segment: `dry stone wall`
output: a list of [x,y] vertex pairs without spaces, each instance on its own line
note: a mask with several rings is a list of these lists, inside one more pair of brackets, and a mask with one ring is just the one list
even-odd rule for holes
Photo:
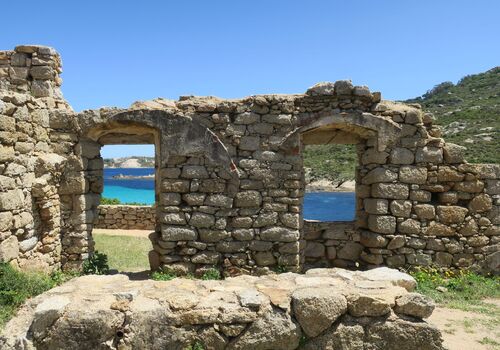
[[222,281],[205,281],[178,278],[169,282],[146,281],[132,281],[125,275],[79,277],[30,300],[7,325],[0,336],[0,347],[5,350],[18,349],[20,344],[29,349],[185,349],[189,348],[254,350],[259,349],[291,350],[296,349],[328,349],[443,350],[442,339],[438,329],[423,320],[431,315],[434,305],[430,299],[412,291],[416,284],[410,276],[388,268],[379,268],[370,271],[354,272],[338,269],[312,269],[304,275],[290,273],[257,277],[253,276],[240,276]]
[[[371,267],[379,265],[398,267],[434,264],[444,268],[478,268],[495,272],[499,271],[500,165],[468,164],[463,158],[463,148],[443,141],[432,116],[421,111],[419,106],[383,101],[380,94],[347,81],[317,84],[302,95],[262,95],[233,100],[204,97],[185,96],[176,101],[161,99],[135,103],[128,109],[106,108],[74,113],[60,95],[60,58],[52,49],[34,46],[19,46],[13,51],[0,52],[1,123],[0,170],[2,191],[0,195],[0,259],[20,265],[30,261],[52,268],[78,268],[93,250],[92,229],[99,220],[98,205],[103,186],[103,162],[99,151],[103,144],[152,143],[156,150],[156,187],[155,232],[151,237],[154,249],[149,254],[151,268],[168,267],[180,273],[201,273],[208,267],[219,266],[229,274],[249,273],[262,274],[274,269],[297,271],[314,265]],[[307,223],[301,218],[305,184],[302,151],[305,144],[356,143],[359,161],[356,171],[356,220],[352,223]]]
[[53,145],[57,140],[57,136],[50,131],[50,116],[53,111],[60,110],[71,111],[70,107],[64,100],[59,89],[60,84],[61,62],[59,55],[51,48],[39,46],[19,46],[13,51],[0,51],[0,261],[9,261],[22,268],[35,267],[45,269],[59,268],[61,264],[61,216],[60,199],[58,191],[64,158],[53,151]]
[[119,205],[99,205],[98,210],[98,217],[94,227],[96,228],[109,229],[130,229],[151,230],[155,230],[155,223],[156,219],[155,214],[155,208],[151,206]]

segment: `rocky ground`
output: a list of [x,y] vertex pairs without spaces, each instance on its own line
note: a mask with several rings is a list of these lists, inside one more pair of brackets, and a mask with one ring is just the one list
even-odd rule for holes
[[366,346],[379,349],[442,350],[440,332],[422,320],[430,315],[434,307],[430,299],[409,291],[415,288],[415,281],[408,275],[386,268],[379,268],[365,272],[354,272],[341,269],[313,269],[302,275],[291,273],[258,277],[252,276],[241,276],[220,281],[204,281],[178,278],[167,282],[148,280],[134,281],[124,275],[80,277],[30,300],[7,325],[0,339],[0,349],[144,349],[157,348],[180,349],[193,348],[216,349],[366,349]]

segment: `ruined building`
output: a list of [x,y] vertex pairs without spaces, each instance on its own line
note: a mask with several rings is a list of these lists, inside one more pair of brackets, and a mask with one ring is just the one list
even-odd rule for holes
[[[279,266],[293,272],[313,266],[375,266],[403,267],[433,264],[444,268],[471,267],[498,272],[500,231],[500,166],[496,164],[468,164],[463,157],[463,147],[442,140],[432,118],[417,106],[381,100],[381,94],[345,81],[317,84],[303,94],[287,95],[258,95],[234,100],[188,96],[176,101],[162,99],[135,103],[128,109],[106,108],[75,113],[61,95],[61,59],[52,48],[40,46],[19,46],[11,51],[0,51],[0,261],[10,262],[22,268],[77,269],[93,250],[92,229],[97,219],[100,196],[103,189],[103,161],[99,153],[102,145],[145,143],[154,144],[156,155],[156,221],[149,258],[153,269],[167,265],[180,272],[195,272],[216,265],[228,271],[258,274]],[[304,190],[303,145],[325,143],[356,144],[359,162],[356,171],[356,219],[352,222],[304,222],[302,215]]]

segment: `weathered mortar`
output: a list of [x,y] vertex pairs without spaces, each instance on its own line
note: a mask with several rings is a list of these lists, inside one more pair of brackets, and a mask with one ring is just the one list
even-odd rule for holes
[[[92,250],[92,230],[103,185],[103,164],[99,149],[103,144],[126,143],[154,143],[156,150],[156,233],[151,237],[154,249],[149,255],[152,268],[167,265],[183,273],[218,265],[231,272],[265,273],[278,265],[294,272],[313,265],[354,266],[387,265],[393,267],[435,264],[444,268],[477,266],[498,273],[500,229],[500,165],[467,164],[463,158],[463,148],[443,141],[431,115],[422,113],[419,107],[381,100],[380,94],[346,81],[317,84],[304,94],[253,96],[237,100],[224,100],[212,97],[183,97],[178,101],[160,99],[136,103],[128,109],[103,109],[73,113],[59,93],[60,58],[51,48],[24,46],[0,54],[0,185],[0,259],[21,265],[41,265],[48,268],[77,268]],[[301,152],[305,144],[328,142],[357,143],[359,161],[356,171],[356,221],[350,224],[328,223],[302,223],[302,204],[305,186]]]

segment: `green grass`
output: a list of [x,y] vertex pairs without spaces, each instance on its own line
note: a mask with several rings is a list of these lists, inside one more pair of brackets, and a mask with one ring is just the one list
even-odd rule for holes
[[[476,312],[498,317],[500,318],[499,309],[496,305],[485,302],[484,299],[489,298],[500,298],[500,277],[496,276],[484,276],[468,271],[462,270],[456,273],[449,272],[441,273],[436,269],[430,268],[420,268],[410,273],[418,283],[417,291],[432,298],[437,303],[450,308]],[[444,287],[448,291],[442,292],[437,289],[439,287]]]
[[59,271],[55,272],[50,275],[38,272],[22,272],[17,270],[8,264],[4,263],[0,263],[0,330],[4,326],[7,321],[13,316],[18,308],[28,299],[44,292],[74,277],[76,274],[67,274]]
[[94,234],[95,250],[105,254],[108,256],[108,264],[110,269],[115,269],[119,271],[133,272],[140,271],[149,270],[148,253],[152,248],[149,238],[107,235],[103,234]]

